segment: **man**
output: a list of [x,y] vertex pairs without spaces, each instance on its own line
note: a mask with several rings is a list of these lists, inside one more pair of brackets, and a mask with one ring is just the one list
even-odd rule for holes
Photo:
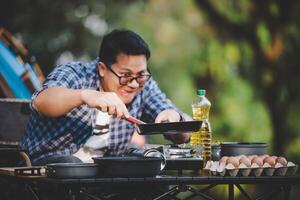
[[[158,87],[157,83],[152,79],[147,64],[150,54],[149,48],[145,41],[137,34],[128,30],[115,30],[103,37],[98,58],[89,63],[73,62],[58,66],[49,75],[40,90],[34,93],[31,104],[32,112],[26,130],[22,146],[27,149],[34,165],[44,165],[48,163],[69,162],[73,163],[86,162],[91,162],[91,157],[96,156],[123,154],[126,149],[135,130],[134,125],[123,119],[129,116],[146,119],[150,122],[158,122],[168,121],[173,122],[182,120],[182,114],[165,96]],[[167,138],[179,143],[187,142],[190,137],[189,133],[178,134]]]

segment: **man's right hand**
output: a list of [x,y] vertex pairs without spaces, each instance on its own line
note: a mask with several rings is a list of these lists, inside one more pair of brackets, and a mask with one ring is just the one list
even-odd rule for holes
[[101,92],[93,90],[88,90],[86,89],[81,91],[81,98],[84,104],[86,104],[90,107],[92,108],[96,108],[103,112],[107,112],[110,115],[112,115],[118,118],[127,117],[129,117],[128,111],[125,105],[115,92]]
[[119,118],[125,117],[129,117],[128,111],[125,105],[119,97],[115,93],[109,92],[101,92],[93,90],[87,89],[77,90],[79,89],[72,89],[60,87],[52,87],[46,89],[39,94],[34,100],[33,105],[36,110],[43,115],[50,117],[56,117],[61,116],[69,112],[73,109],[83,104],[87,104],[90,108],[96,108],[102,111]]

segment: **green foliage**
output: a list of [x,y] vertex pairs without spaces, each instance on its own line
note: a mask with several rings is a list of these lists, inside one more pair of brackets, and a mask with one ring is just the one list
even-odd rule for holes
[[271,36],[265,23],[261,22],[263,23],[259,23],[257,27],[257,35],[260,41],[261,46],[265,49],[266,48],[270,45],[271,41]]
[[266,142],[270,143],[271,139],[271,133],[270,124],[266,110],[259,100],[252,91],[250,84],[238,78],[237,78],[226,81],[226,85],[222,88],[221,92],[217,94],[216,99],[218,99],[217,107],[215,112],[212,113],[217,116],[212,118],[212,123],[214,127],[218,132],[215,131],[214,135],[216,140],[221,141],[225,141],[229,139],[233,141],[261,142]]
[[225,17],[226,17],[230,20],[236,23],[242,23],[246,22],[252,17],[250,13],[253,8],[253,3],[252,5],[251,0],[241,0],[237,1],[229,0],[217,1],[219,0],[214,0],[210,2],[217,8],[219,12],[223,13]]

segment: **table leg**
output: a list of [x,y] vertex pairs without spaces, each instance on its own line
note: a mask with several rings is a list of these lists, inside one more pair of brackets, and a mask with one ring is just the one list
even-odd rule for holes
[[265,192],[259,196],[255,198],[257,199],[254,200],[260,200],[271,199],[277,195],[281,196],[280,195],[282,191],[280,190],[282,190],[281,187],[279,188],[275,188],[277,189]]
[[215,200],[215,199],[209,196],[204,193],[200,192],[189,186],[188,185],[187,190],[192,192],[201,197],[208,200]]
[[[215,187],[216,186],[218,185],[216,184],[212,184],[210,185],[209,185],[205,187],[198,190],[198,192],[204,193],[205,192]],[[187,200],[192,199],[196,196],[198,195],[195,193],[192,194],[186,198],[184,199]]]
[[34,190],[31,185],[26,184],[25,187],[32,195],[33,196],[35,200],[40,200],[40,199],[37,194]]
[[282,186],[283,188],[283,199],[285,200],[289,200],[290,198],[291,185],[284,185]]
[[102,197],[97,197],[91,194],[83,189],[82,189],[79,191],[81,195],[88,197],[89,199],[96,200],[105,200],[108,198]]
[[79,197],[79,192],[76,190],[73,191],[73,189],[69,189],[68,192],[68,196],[69,200],[77,200],[77,197]]
[[176,193],[177,195],[180,191],[179,192],[179,188],[180,187],[176,186],[174,187],[168,191],[161,195],[155,198],[154,200],[158,200],[163,199],[168,196],[172,194],[173,195],[175,195],[171,193]]
[[199,192],[204,192],[213,188],[218,185],[216,184],[212,184],[210,185],[205,187],[199,190]]
[[246,191],[242,188],[240,184],[235,184],[235,185],[239,190],[248,200],[253,200],[251,198]]
[[229,194],[228,199],[230,200],[234,200],[234,184],[228,184],[228,196]]

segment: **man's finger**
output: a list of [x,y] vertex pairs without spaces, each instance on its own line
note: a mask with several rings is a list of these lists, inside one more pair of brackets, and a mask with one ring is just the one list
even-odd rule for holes
[[124,114],[123,113],[122,109],[118,107],[116,109],[116,117],[120,119],[121,119]]
[[116,109],[115,105],[111,105],[107,108],[109,109],[108,112],[109,115],[114,115],[116,113]]

